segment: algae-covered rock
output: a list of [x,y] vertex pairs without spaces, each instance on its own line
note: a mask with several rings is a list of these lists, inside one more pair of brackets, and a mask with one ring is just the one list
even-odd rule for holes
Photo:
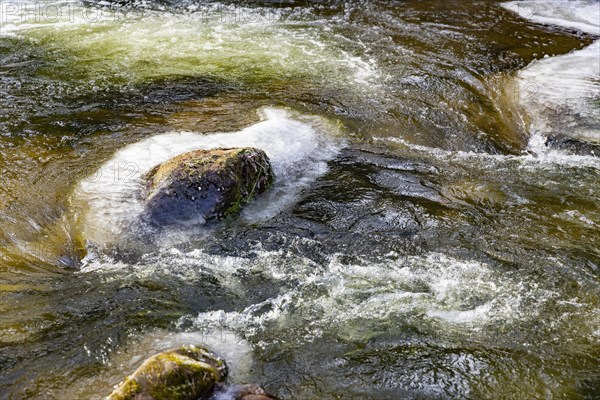
[[135,372],[119,385],[106,400],[195,400],[207,398],[212,394],[216,384],[225,380],[227,376],[227,368],[225,362],[204,348],[197,346],[189,345],[158,354],[146,360]]
[[246,204],[262,193],[273,183],[274,175],[268,158],[264,151],[254,148],[230,148],[226,149],[198,150],[179,155],[155,167],[145,175],[147,185],[145,194],[147,214],[152,221],[161,225],[201,223],[234,215]]

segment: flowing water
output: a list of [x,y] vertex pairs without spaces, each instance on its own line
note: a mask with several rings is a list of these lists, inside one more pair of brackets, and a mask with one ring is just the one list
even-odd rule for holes
[[[136,2],[0,2],[0,399],[101,399],[146,357],[181,343],[206,343],[230,362],[232,382],[256,382],[285,399],[478,399],[600,399],[600,77],[599,64],[600,4],[597,0],[553,0],[503,3],[494,0],[306,1],[201,2],[152,0]],[[277,185],[234,220],[208,226],[200,224],[159,231],[135,223],[141,207],[136,197],[142,173],[163,160],[191,149],[250,145],[263,148],[272,158]]]

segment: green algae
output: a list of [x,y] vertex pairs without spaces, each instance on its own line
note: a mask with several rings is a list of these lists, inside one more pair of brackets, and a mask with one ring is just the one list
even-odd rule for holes
[[200,217],[206,221],[216,219],[230,219],[240,212],[243,207],[269,188],[274,183],[274,175],[267,155],[261,150],[252,148],[197,150],[177,156],[157,166],[144,176],[147,182],[146,189],[147,208],[153,219],[167,224],[178,221],[189,220]]
[[204,348],[196,346],[182,346],[182,347],[156,355],[148,359],[109,396],[108,400],[132,400],[141,399],[164,400],[196,400],[211,394],[216,383],[224,381],[227,375],[227,367],[225,362]]

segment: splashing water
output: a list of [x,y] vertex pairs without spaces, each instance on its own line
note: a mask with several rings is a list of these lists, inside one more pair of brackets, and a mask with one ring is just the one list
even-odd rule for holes
[[[519,100],[531,116],[529,150],[541,156],[547,155],[556,158],[556,151],[549,150],[546,144],[548,138],[564,137],[600,145],[600,134],[597,128],[600,124],[600,61],[598,57],[600,50],[600,40],[583,49],[557,57],[550,57],[546,53],[544,59],[535,61],[526,68],[519,72],[516,85],[524,90]],[[524,17],[540,23],[556,25],[575,29],[600,36],[600,9],[597,1],[581,1],[561,2],[541,1],[505,3],[506,7],[517,12]]]
[[[282,398],[322,399],[469,398],[595,398],[600,386],[599,253],[600,205],[598,142],[597,4],[590,1],[532,1],[503,4],[493,1],[366,1],[220,2],[205,4],[179,0],[164,2],[133,2],[127,7],[72,3],[73,19],[20,19],[9,9],[0,31],[0,398],[100,399],[149,355],[186,342],[207,344],[230,363],[233,383],[257,382]],[[233,220],[217,226],[159,232],[133,229],[144,204],[137,198],[143,172],[184,151],[222,146],[257,146],[269,153],[278,183]],[[88,255],[77,271],[79,243],[86,241]],[[25,10],[34,14],[36,3],[24,3]]]
[[327,172],[327,161],[332,159],[340,149],[332,135],[336,126],[319,118],[299,116],[304,122],[296,121],[286,110],[266,109],[262,112],[263,121],[237,132],[231,133],[201,134],[182,132],[157,135],[122,149],[93,175],[82,182],[76,191],[74,201],[81,203],[86,210],[84,234],[87,239],[98,244],[117,241],[124,230],[131,226],[144,210],[144,204],[140,196],[144,183],[141,177],[153,167],[179,154],[198,149],[241,147],[256,147],[264,150],[270,158],[276,179],[275,187],[259,202],[251,207],[244,215],[251,220],[268,219],[290,204],[302,188]]

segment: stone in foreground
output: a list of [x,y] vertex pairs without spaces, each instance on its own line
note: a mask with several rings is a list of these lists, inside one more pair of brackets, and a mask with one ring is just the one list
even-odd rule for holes
[[197,150],[179,155],[155,167],[144,176],[147,182],[146,201],[147,214],[153,222],[162,225],[184,224],[188,225],[226,218],[238,213],[242,207],[271,186],[275,178],[268,157],[263,150],[252,148],[221,148],[208,150]]
[[228,372],[225,362],[204,348],[197,346],[188,345],[156,355],[147,360],[110,395],[106,400],[196,400],[206,398],[212,395],[216,384],[225,380]]

